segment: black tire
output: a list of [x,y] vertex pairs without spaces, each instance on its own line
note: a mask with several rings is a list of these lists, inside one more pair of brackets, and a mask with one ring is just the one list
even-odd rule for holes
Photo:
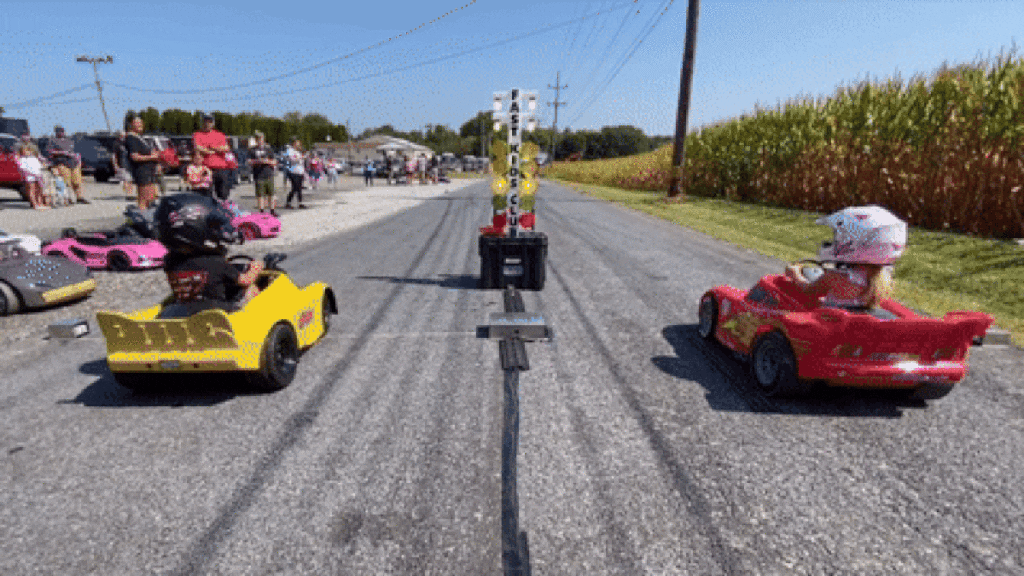
[[288,386],[295,377],[299,356],[298,344],[295,332],[289,324],[283,322],[275,325],[267,336],[263,343],[260,355],[260,368],[256,371],[249,374],[248,379],[251,385],[263,391],[275,391],[280,390]]
[[323,332],[321,337],[329,331],[331,324],[331,315],[333,314],[330,303],[327,297],[327,293],[325,293],[322,299],[321,310],[322,324]]
[[151,392],[159,389],[162,378],[155,374],[143,372],[112,372],[114,379],[117,384],[133,392],[139,393],[144,392]]
[[107,265],[109,269],[116,271],[126,271],[131,269],[131,260],[124,252],[115,250],[110,252],[107,257]]
[[715,297],[710,294],[705,294],[702,298],[699,304],[698,315],[698,331],[702,338],[708,341],[717,341],[715,334],[718,322],[718,305]]
[[255,225],[250,223],[244,223],[237,229],[242,238],[246,242],[260,238],[259,228]]
[[20,311],[21,307],[19,296],[11,286],[4,282],[0,282],[0,316],[13,315]]
[[777,397],[799,395],[809,391],[810,385],[799,380],[797,376],[797,361],[791,346],[783,334],[776,332],[772,332],[760,338],[753,348],[751,367],[755,381],[768,396]]
[[97,170],[94,175],[95,181],[99,183],[105,183],[109,181],[113,174],[106,170]]
[[925,383],[912,390],[908,397],[914,400],[934,400],[943,398],[949,394],[954,388],[954,384],[942,383]]

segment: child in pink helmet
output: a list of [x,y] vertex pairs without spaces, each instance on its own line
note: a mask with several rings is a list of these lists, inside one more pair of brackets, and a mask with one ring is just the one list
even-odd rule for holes
[[881,206],[868,206],[847,208],[820,219],[816,223],[830,226],[834,232],[834,241],[824,243],[819,250],[819,260],[825,263],[836,263],[835,268],[827,268],[813,279],[808,279],[801,266],[794,264],[787,266],[786,273],[806,293],[827,306],[853,308],[878,308],[882,300],[890,298],[892,291],[891,265],[903,254],[907,244],[907,224]]

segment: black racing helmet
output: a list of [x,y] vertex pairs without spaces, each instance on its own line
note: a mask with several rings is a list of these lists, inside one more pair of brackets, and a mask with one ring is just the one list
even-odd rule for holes
[[224,245],[239,242],[240,236],[237,231],[231,224],[232,215],[227,209],[211,198],[193,193],[181,193],[167,196],[161,199],[153,216],[158,240],[172,251],[190,250],[195,251],[206,251],[218,249]]

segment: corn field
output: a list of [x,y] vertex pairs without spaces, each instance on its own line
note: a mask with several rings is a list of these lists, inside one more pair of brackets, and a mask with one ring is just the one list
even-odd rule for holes
[[[1000,56],[996,61],[941,68],[929,83],[918,76],[905,85],[899,77],[882,83],[862,82],[855,87],[841,88],[829,99],[795,99],[771,109],[756,107],[755,112],[687,134],[684,188],[687,193],[829,213],[847,206],[875,203],[888,208],[915,226],[999,238],[1024,238],[1024,59],[1014,60]],[[639,190],[667,191],[671,166],[671,145],[650,153],[627,158],[556,164],[547,173],[568,180]]]

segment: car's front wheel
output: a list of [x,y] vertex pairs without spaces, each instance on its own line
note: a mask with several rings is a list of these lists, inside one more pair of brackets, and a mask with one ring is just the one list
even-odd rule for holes
[[702,338],[710,341],[715,340],[715,332],[718,320],[718,305],[714,297],[710,294],[706,294],[700,301],[698,313],[698,331]]
[[250,223],[245,223],[247,224],[243,224],[239,227],[239,231],[241,235],[246,242],[259,238],[260,234],[256,226]]
[[130,269],[132,265],[128,255],[120,251],[111,251],[108,255],[107,260],[107,264],[110,269],[116,271],[126,271]]
[[4,282],[0,282],[0,316],[16,314],[20,309],[20,300],[13,288]]
[[797,378],[797,361],[791,346],[783,334],[776,332],[771,332],[758,340],[752,352],[752,369],[755,379],[763,391],[769,396],[791,396],[806,393],[810,386]]
[[260,356],[260,368],[249,375],[249,381],[257,388],[267,391],[276,391],[287,387],[295,377],[299,356],[299,352],[296,334],[289,324],[283,322],[275,325],[270,331],[263,343]]

